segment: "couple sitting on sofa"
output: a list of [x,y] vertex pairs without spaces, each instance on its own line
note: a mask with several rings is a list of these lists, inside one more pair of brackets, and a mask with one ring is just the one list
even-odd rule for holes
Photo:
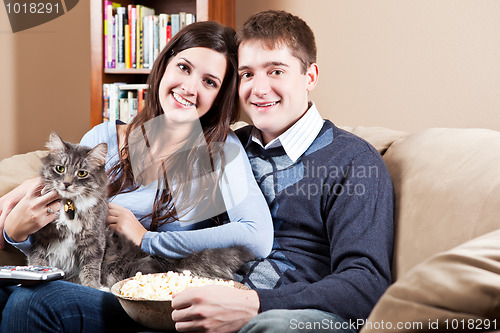
[[[119,171],[116,177],[126,185],[118,196],[128,196],[134,200],[122,200],[130,206],[115,208],[115,216],[109,217],[110,228],[128,238],[145,251],[159,255],[182,256],[201,248],[246,245],[258,259],[246,265],[240,278],[251,290],[239,290],[222,287],[208,287],[184,291],[174,297],[172,315],[178,331],[201,330],[216,332],[292,331],[296,329],[291,323],[328,322],[339,331],[352,332],[362,328],[352,324],[365,319],[391,282],[390,270],[393,245],[393,190],[389,174],[380,154],[367,142],[322,119],[315,105],[308,101],[308,93],[316,86],[318,75],[314,34],[303,20],[286,12],[270,11],[253,15],[238,33],[235,43],[229,29],[212,23],[199,23],[188,26],[175,37],[160,55],[149,77],[150,91],[145,108],[129,125],[102,124],[90,131],[80,143],[87,145],[108,142],[108,159],[114,159]],[[196,230],[196,223],[190,225],[192,230],[173,229],[180,223],[161,223],[150,216],[162,216],[169,202],[162,196],[149,196],[151,203],[138,207],[145,197],[140,186],[129,192],[134,177],[125,171],[130,169],[130,132],[159,115],[165,116],[167,145],[167,155],[185,142],[199,123],[208,145],[213,142],[234,142],[247,152],[237,157],[237,169],[230,160],[225,168],[230,177],[229,182],[245,182],[249,192],[244,202],[227,210],[231,222],[210,228]],[[143,329],[129,319],[112,295],[102,291],[59,281],[32,288],[17,287],[2,288],[2,329],[6,331],[53,331],[60,329],[70,332]],[[38,182],[30,179],[0,200],[5,240],[22,250],[29,248],[29,235],[55,219],[53,212],[62,209],[55,194],[36,195]],[[236,131],[241,145],[228,128],[235,115],[237,88],[242,107],[255,124]],[[160,224],[162,232],[146,230],[152,224]]]

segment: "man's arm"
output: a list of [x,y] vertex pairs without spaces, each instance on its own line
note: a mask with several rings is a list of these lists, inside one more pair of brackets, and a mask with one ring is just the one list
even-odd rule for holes
[[[326,231],[330,240],[331,274],[314,283],[300,282],[285,285],[277,289],[267,290],[261,289],[257,290],[260,299],[262,311],[279,308],[286,309],[317,309],[334,313],[346,319],[366,318],[379,298],[391,282],[390,268],[393,248],[393,218],[394,200],[392,184],[384,162],[376,151],[370,150],[362,153],[353,158],[341,183],[343,192],[339,195],[329,194],[325,201]],[[363,174],[362,170],[372,170]]]

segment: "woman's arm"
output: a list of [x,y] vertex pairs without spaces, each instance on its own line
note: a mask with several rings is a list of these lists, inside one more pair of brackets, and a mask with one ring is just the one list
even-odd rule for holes
[[227,159],[223,176],[220,183],[221,191],[230,221],[229,223],[214,227],[196,230],[153,232],[148,231],[144,235],[141,244],[143,251],[153,254],[177,258],[208,248],[217,248],[235,246],[245,246],[257,257],[266,257],[271,251],[273,239],[273,225],[268,206],[255,180],[246,154],[241,144],[234,134],[231,134],[226,142],[225,150]]
[[[25,181],[20,185],[6,194],[0,198],[0,233],[4,234],[3,233],[6,218],[24,196],[28,193],[30,189],[40,178],[33,178]],[[3,235],[0,238],[0,249],[3,249],[5,245]]]

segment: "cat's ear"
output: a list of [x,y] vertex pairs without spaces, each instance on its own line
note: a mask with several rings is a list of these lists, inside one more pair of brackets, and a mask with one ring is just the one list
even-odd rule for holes
[[106,160],[107,151],[108,147],[106,143],[100,143],[89,152],[88,156],[92,159],[99,165],[104,165]]
[[49,140],[46,145],[46,146],[49,150],[52,153],[56,151],[66,150],[66,147],[63,140],[54,132],[53,131],[50,135]]

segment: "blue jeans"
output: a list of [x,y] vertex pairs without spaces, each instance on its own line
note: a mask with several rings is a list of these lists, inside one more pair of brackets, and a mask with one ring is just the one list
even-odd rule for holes
[[349,322],[331,313],[310,309],[303,310],[270,310],[261,313],[250,321],[246,326],[241,329],[238,333],[316,333],[320,332],[347,333],[355,333],[356,331],[349,328]]
[[[0,332],[13,333],[38,332],[87,332],[91,333],[106,332],[118,332],[123,333],[130,332],[151,331],[132,320],[125,312],[113,294],[64,281],[54,281],[49,283],[28,287],[6,287],[0,288],[0,309],[2,316]],[[341,318],[330,313],[314,310],[271,310],[260,314],[251,320],[239,333],[278,332],[327,332],[351,333],[356,331],[346,329],[335,330],[335,326],[346,322]]]
[[0,328],[0,332],[18,333],[31,332],[87,332],[91,333],[104,332],[136,332],[149,330],[136,323],[125,312],[113,294],[64,281],[54,281],[52,282],[30,287],[6,287],[0,288],[0,306],[3,306],[2,317]]

